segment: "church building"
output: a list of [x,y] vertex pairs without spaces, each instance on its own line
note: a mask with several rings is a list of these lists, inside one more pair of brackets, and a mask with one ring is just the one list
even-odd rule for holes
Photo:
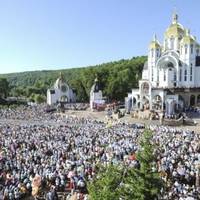
[[63,73],[61,73],[59,78],[56,81],[53,87],[47,90],[47,104],[50,105],[55,105],[59,103],[68,103],[75,102],[76,100],[76,95],[75,93],[70,87],[65,80],[62,74]]
[[97,78],[96,78],[93,85],[92,86],[92,87],[90,91],[90,106],[91,110],[97,109],[100,105],[101,106],[105,104],[105,98],[103,96],[100,84]]
[[132,89],[132,91],[125,100],[127,111],[140,109],[161,110],[165,110],[167,114],[172,115],[177,111],[187,107],[200,105],[200,46],[195,36],[190,33],[190,30],[184,27],[178,21],[178,15],[174,12],[170,26],[166,30],[164,34],[164,40],[162,44],[158,41],[156,35],[150,43],[148,51],[148,61],[144,65],[142,73],[142,78],[139,82],[139,88]]

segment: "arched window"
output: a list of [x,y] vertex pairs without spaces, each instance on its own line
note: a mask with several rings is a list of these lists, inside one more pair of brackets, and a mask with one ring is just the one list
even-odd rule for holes
[[154,81],[154,71],[152,67],[152,81]]
[[179,76],[179,81],[182,81],[182,69],[180,69]]
[[156,49],[156,56],[159,57],[160,56],[160,52],[159,49]]
[[187,54],[188,50],[188,45],[185,45],[185,54]]
[[164,70],[163,82],[164,81],[166,81],[166,70]]
[[134,106],[136,103],[136,98],[134,96],[132,102]]
[[187,69],[185,69],[184,76],[184,81],[187,81]]
[[177,85],[177,74],[175,70],[174,72],[174,87],[178,86]]
[[173,68],[174,66],[172,62],[168,62],[167,65],[168,68]]
[[174,37],[170,38],[170,48],[173,49],[174,49],[174,38],[172,38]]
[[174,79],[175,83],[177,79],[177,75],[175,70],[174,72]]
[[193,71],[192,65],[191,63],[190,72],[190,81],[192,81]]

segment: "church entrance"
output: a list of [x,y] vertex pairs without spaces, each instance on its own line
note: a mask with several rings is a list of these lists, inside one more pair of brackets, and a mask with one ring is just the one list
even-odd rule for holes
[[171,116],[175,115],[176,111],[176,107],[177,105],[175,100],[173,99],[168,99],[166,103],[166,107],[165,112],[166,116]]
[[66,95],[62,95],[64,96],[61,96],[60,101],[64,103],[67,103],[68,101],[68,99]]
[[157,96],[154,96],[152,103],[152,109],[155,110],[161,110],[162,108],[162,99],[160,95],[155,95]]
[[190,106],[194,106],[195,104],[195,97],[196,96],[192,95],[190,97]]
[[178,98],[178,109],[179,111],[183,111],[183,110],[185,106],[185,101],[182,95],[179,95]]

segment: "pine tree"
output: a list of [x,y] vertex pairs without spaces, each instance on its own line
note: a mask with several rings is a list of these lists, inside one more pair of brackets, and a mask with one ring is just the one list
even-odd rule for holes
[[155,147],[152,141],[152,132],[148,130],[145,130],[143,135],[140,141],[140,149],[136,156],[137,161],[139,162],[139,168],[131,167],[133,168],[127,167],[122,168],[119,166],[109,164],[106,168],[105,166],[100,166],[97,175],[92,182],[90,182],[88,187],[90,200],[155,200],[159,198],[160,191],[163,186],[163,183],[156,169],[155,162],[155,158],[154,151]]
[[88,184],[89,198],[91,200],[118,200],[120,196],[119,189],[118,189],[121,182],[121,171],[118,167],[111,164],[110,163],[107,167],[102,166],[101,165],[99,169],[100,169],[97,175],[94,179],[93,181]]
[[129,200],[133,199],[142,200],[153,200],[158,199],[161,189],[163,186],[163,184],[156,169],[155,162],[155,157],[153,153],[154,149],[154,145],[152,143],[152,132],[148,130],[145,130],[142,138],[140,142],[140,150],[137,154],[137,160],[139,161],[140,165],[139,169],[131,168],[132,169],[127,169],[127,172],[124,178],[124,186],[121,193],[124,198],[125,199]]

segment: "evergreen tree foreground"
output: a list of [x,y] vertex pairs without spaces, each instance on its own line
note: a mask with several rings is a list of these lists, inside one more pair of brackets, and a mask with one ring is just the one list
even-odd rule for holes
[[160,199],[160,194],[163,187],[163,182],[159,175],[156,168],[154,152],[155,147],[152,141],[152,132],[148,130],[145,130],[142,137],[140,141],[140,149],[136,155],[136,158],[139,163],[139,167],[123,167],[111,164],[107,166],[99,166],[98,172],[96,176],[92,181],[88,183],[89,197],[90,200],[155,200]]

